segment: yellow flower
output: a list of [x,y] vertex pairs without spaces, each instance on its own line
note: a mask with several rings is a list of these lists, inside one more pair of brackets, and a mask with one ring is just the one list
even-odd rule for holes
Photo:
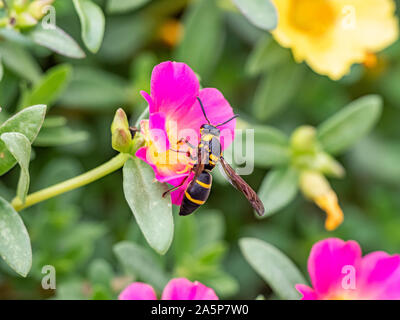
[[391,0],[272,0],[276,7],[279,15],[279,22],[277,27],[272,33],[275,39],[283,46],[292,49],[294,57],[297,62],[305,61],[312,69],[318,73],[329,76],[332,80],[338,80],[350,71],[351,65],[355,63],[363,63],[370,54],[382,50],[398,39],[398,21],[395,15],[395,2]]

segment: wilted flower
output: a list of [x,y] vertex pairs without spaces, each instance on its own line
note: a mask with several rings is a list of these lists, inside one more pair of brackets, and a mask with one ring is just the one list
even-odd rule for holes
[[329,231],[336,229],[343,221],[343,213],[339,205],[338,200],[336,194],[330,186],[328,181],[320,172],[306,170],[300,173],[300,188],[306,197],[315,202],[320,208],[326,212],[327,216],[325,223],[325,228]]
[[294,57],[297,62],[305,61],[315,72],[326,75],[335,80],[339,79],[350,71],[351,64],[362,63],[370,58],[370,54],[383,50],[398,38],[398,22],[395,16],[395,2],[391,0],[347,0],[341,1],[319,0],[272,0],[278,10],[279,18],[278,26],[272,33],[276,40],[283,46],[292,49]]
[[[141,93],[149,105],[149,120],[141,120],[141,132],[145,140],[145,146],[136,151],[136,156],[152,166],[157,180],[161,182],[167,182],[174,186],[179,186],[186,177],[191,174],[191,170],[194,164],[193,157],[196,151],[193,147],[197,147],[200,137],[200,127],[206,122],[199,103],[197,97],[201,99],[208,117],[212,124],[222,123],[233,116],[233,112],[229,103],[217,89],[211,88],[200,89],[199,82],[194,72],[185,63],[169,62],[163,62],[153,69],[151,81],[151,95],[143,91]],[[233,140],[236,121],[232,121],[219,127],[221,131],[221,146],[223,150],[230,145]],[[180,205],[187,185],[191,181],[190,177],[181,187],[171,193],[172,203]]]
[[337,196],[331,187],[325,175],[336,177],[343,177],[345,172],[342,166],[330,155],[323,151],[317,139],[315,128],[310,126],[301,126],[294,131],[291,137],[292,163],[299,171],[299,186],[305,197],[315,202],[320,208],[326,212],[327,216],[325,224],[325,228],[330,231],[336,229],[343,221],[343,213],[339,205]]
[[394,300],[400,299],[400,254],[390,255],[381,251],[373,252],[362,257],[361,249],[357,242],[353,241],[344,241],[340,239],[331,238],[319,242],[314,245],[311,251],[308,261],[308,269],[312,284],[312,288],[302,284],[295,285],[297,289],[303,296],[302,300],[346,300],[350,299],[359,300]]
[[[213,289],[209,288],[202,284],[196,281],[192,282],[184,278],[171,279],[164,289],[161,298],[163,300],[219,300]],[[124,289],[119,296],[119,300],[156,300],[157,298],[155,291],[150,285],[139,282],[134,282]]]

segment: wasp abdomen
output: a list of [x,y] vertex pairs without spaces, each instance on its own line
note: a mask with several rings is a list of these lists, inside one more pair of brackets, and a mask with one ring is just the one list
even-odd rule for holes
[[209,196],[212,183],[212,176],[208,170],[204,170],[198,177],[197,179],[191,181],[185,192],[183,200],[181,204],[179,215],[189,215],[194,211],[200,206],[205,203]]

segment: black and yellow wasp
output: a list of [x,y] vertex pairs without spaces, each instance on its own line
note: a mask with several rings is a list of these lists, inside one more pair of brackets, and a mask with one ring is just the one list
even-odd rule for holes
[[[191,171],[195,173],[192,180],[186,188],[183,200],[180,207],[179,215],[188,215],[192,213],[203,204],[205,203],[209,196],[212,183],[212,178],[211,171],[219,162],[224,171],[229,182],[236,188],[243,193],[258,215],[262,216],[265,210],[263,204],[255,192],[235,171],[225,160],[222,153],[220,139],[220,130],[217,128],[233,120],[237,115],[218,125],[212,125],[207,117],[202,101],[197,97],[207,123],[202,125],[200,129],[200,141],[197,148],[197,156],[191,159],[196,161]],[[182,186],[185,182],[189,175],[180,185],[165,192],[163,195],[164,196],[169,192]],[[196,147],[192,145],[187,141],[184,141],[191,149]],[[188,151],[181,151],[186,153]],[[179,150],[174,151],[181,152]]]

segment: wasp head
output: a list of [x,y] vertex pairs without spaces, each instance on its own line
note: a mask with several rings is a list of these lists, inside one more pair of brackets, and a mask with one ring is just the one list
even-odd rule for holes
[[206,134],[211,134],[215,136],[219,136],[220,134],[220,130],[216,127],[212,125],[208,124],[204,124],[200,127],[201,133]]

